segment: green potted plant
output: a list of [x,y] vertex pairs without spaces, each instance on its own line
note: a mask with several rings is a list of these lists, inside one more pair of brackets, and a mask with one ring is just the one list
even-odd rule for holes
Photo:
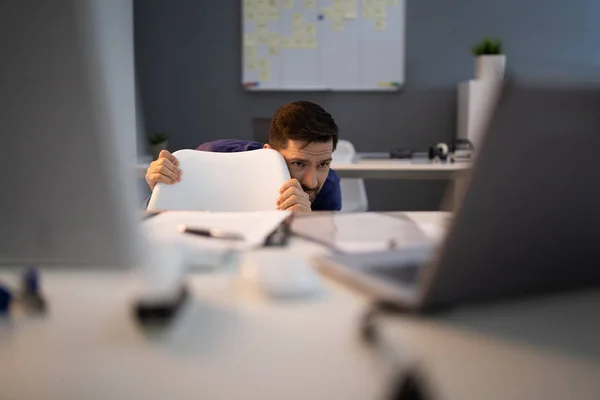
[[154,160],[158,158],[161,151],[167,149],[168,141],[168,137],[166,132],[155,132],[149,136],[149,140],[151,148],[151,152]]
[[491,80],[501,80],[504,76],[506,61],[506,57],[503,51],[502,42],[498,39],[486,38],[472,47],[472,53],[476,56],[475,73],[476,79]]

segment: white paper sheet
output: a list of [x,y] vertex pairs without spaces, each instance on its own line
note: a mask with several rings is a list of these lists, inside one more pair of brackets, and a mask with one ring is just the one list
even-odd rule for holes
[[[170,211],[151,218],[143,223],[145,229],[156,235],[164,235],[172,238],[176,238],[193,245],[204,248],[225,249],[245,250],[261,246],[269,234],[273,232],[291,213],[286,211],[277,211],[230,213],[196,212],[180,211]],[[205,237],[182,233],[177,229],[181,225],[185,225],[191,228],[197,228],[208,229],[217,228],[241,234],[245,239],[241,241],[236,241]]]
[[395,248],[403,248],[427,245],[433,245],[441,239],[441,234],[433,235],[429,232],[424,230],[408,217],[392,216],[376,213],[349,213],[345,214],[318,214],[296,218],[292,225],[293,233],[322,243],[336,250],[346,253],[358,253],[389,250]]

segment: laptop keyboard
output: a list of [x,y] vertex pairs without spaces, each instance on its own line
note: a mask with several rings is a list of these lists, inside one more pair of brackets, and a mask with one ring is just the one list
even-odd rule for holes
[[411,285],[417,282],[419,267],[418,263],[413,265],[404,265],[401,267],[382,267],[372,266],[368,269],[370,274],[376,275],[382,279],[405,285]]

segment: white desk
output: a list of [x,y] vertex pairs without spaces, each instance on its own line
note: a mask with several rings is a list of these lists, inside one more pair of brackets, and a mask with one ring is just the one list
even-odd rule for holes
[[459,178],[472,169],[472,163],[463,162],[457,163],[445,163],[425,161],[417,161],[394,159],[361,159],[354,163],[332,163],[332,168],[337,172],[340,177],[349,178],[382,179],[454,179]]
[[442,210],[451,211],[456,209],[456,205],[460,204],[462,196],[465,192],[470,172],[473,166],[473,162],[446,163],[418,160],[420,161],[396,159],[360,159],[361,154],[367,153],[359,153],[359,160],[355,163],[332,163],[332,168],[343,178],[386,179],[421,180],[449,180],[449,185],[441,206]]
[[[357,333],[358,319],[367,304],[365,296],[327,280],[322,296],[306,301],[275,302],[265,298],[245,278],[216,275],[194,275],[191,280],[193,298],[172,328],[164,332],[144,332],[131,320],[129,304],[136,286],[136,276],[123,272],[80,272],[57,270],[42,274],[43,286],[50,303],[50,315],[40,318],[16,316],[10,320],[0,319],[0,398],[5,399],[287,399],[381,399],[390,369],[385,357],[363,343]],[[432,400],[511,399],[598,399],[600,392],[600,317],[600,291],[591,294],[458,311],[438,318],[397,318],[383,320],[381,327],[387,341],[402,363],[412,358],[421,364],[435,391],[443,393]],[[295,238],[289,251],[308,255],[327,250]],[[408,213],[419,221],[434,221],[443,216],[437,213]]]

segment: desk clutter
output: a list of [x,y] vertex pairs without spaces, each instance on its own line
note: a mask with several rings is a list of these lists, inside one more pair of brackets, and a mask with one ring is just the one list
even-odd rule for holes
[[27,267],[21,274],[20,284],[18,288],[14,288],[0,281],[0,315],[8,314],[12,312],[14,307],[18,307],[20,311],[30,314],[37,314],[44,313],[47,309],[47,303],[40,286],[40,280],[39,273],[35,267]]
[[361,153],[359,159],[395,159],[421,161],[433,161],[448,162],[452,163],[457,162],[470,162],[474,160],[475,154],[475,148],[473,144],[469,139],[459,139],[454,140],[450,145],[443,143],[439,143],[434,146],[429,147],[428,151],[423,151],[419,152],[408,148],[400,148],[393,150],[388,153]]

